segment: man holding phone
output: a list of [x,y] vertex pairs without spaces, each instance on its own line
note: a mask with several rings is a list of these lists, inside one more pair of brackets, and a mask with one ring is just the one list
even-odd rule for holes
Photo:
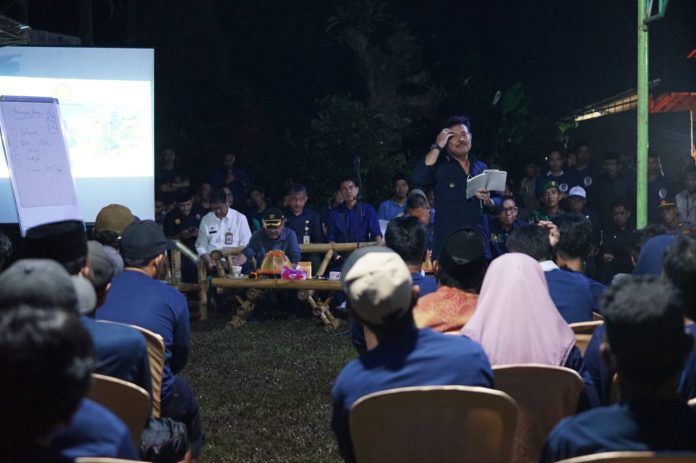
[[[163,230],[167,238],[179,240],[195,253],[195,244],[198,233],[198,228],[202,217],[200,214],[193,211],[192,195],[188,190],[178,192],[176,200],[176,207],[167,213],[164,219],[163,226]],[[186,282],[197,282],[197,269],[195,264],[186,259],[182,259],[182,280]]]

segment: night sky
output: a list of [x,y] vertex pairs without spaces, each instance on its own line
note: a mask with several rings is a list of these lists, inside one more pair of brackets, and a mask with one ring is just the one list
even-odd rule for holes
[[[167,144],[180,145],[183,128],[189,141],[195,139],[195,157],[222,149],[206,143],[241,143],[264,138],[268,133],[286,138],[285,151],[300,150],[311,133],[310,122],[316,114],[318,99],[330,94],[350,95],[358,101],[366,98],[365,84],[356,71],[356,61],[350,50],[327,31],[327,21],[345,1],[290,0],[283,2],[268,0],[246,2],[227,0],[153,0],[137,2],[136,35],[132,45],[156,48],[156,136],[158,149]],[[531,114],[553,121],[580,107],[635,87],[636,73],[636,1],[576,0],[494,1],[406,0],[386,2],[385,15],[407,24],[421,50],[422,66],[436,85],[460,87],[475,69],[482,100],[491,101],[496,90],[503,90],[518,82],[523,83]],[[687,53],[696,47],[696,3],[692,0],[670,0],[667,17],[650,25],[651,78],[663,77],[662,90],[696,91],[696,60],[686,60]],[[29,0],[29,24],[33,27],[79,36],[78,1]],[[94,1],[94,46],[126,46],[126,0]],[[409,152],[419,152],[428,145],[438,121],[450,112],[471,112],[455,99],[415,125],[403,148]],[[235,127],[232,140],[225,133],[231,125]],[[263,153],[263,145],[251,149]],[[4,13],[12,16],[12,7]]]

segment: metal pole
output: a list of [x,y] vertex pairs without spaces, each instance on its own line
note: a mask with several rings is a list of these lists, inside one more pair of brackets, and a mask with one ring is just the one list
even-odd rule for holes
[[645,22],[647,4],[646,0],[638,0],[637,37],[638,48],[637,57],[637,152],[636,229],[642,228],[647,225],[647,167],[648,141],[648,27]]

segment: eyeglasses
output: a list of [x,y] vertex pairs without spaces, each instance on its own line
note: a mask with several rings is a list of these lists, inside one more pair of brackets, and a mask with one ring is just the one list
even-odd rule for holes
[[472,134],[469,132],[452,132],[453,137],[455,138],[459,138],[463,137],[466,138],[470,136]]
[[517,207],[508,207],[506,208],[502,208],[502,213],[515,213],[519,210],[518,209]]

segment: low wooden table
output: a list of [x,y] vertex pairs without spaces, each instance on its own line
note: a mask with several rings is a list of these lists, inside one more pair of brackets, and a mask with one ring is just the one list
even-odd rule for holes
[[[337,319],[331,314],[329,305],[334,293],[341,290],[340,281],[336,280],[315,279],[299,280],[288,280],[277,278],[262,278],[258,279],[242,278],[219,277],[211,279],[211,285],[218,288],[229,289],[246,289],[243,297],[235,295],[240,305],[229,324],[237,328],[245,324],[248,317],[254,309],[257,300],[263,296],[265,290],[298,290],[298,299],[307,301],[312,308],[313,314],[322,320],[326,331],[333,331],[340,325],[341,320]],[[315,291],[327,291],[333,294],[321,300],[316,296]]]
[[[307,301],[313,309],[313,313],[323,321],[327,331],[334,331],[340,323],[329,311],[329,304],[334,293],[340,290],[340,282],[336,280],[328,280],[316,278],[305,280],[288,280],[265,278],[258,279],[238,278],[231,278],[225,273],[223,261],[232,266],[232,257],[241,253],[245,247],[232,247],[211,253],[211,257],[216,261],[218,276],[208,280],[208,269],[203,260],[179,243],[178,248],[172,251],[172,277],[171,284],[182,291],[198,291],[200,319],[205,321],[208,316],[207,310],[208,302],[207,291],[209,285],[220,292],[226,289],[246,289],[245,298],[234,295],[241,305],[230,323],[236,327],[242,326],[253,309],[258,298],[262,296],[264,290],[298,290],[298,299]],[[354,242],[350,243],[322,243],[300,244],[301,253],[324,253],[323,260],[316,271],[316,275],[323,275],[335,253],[350,252],[362,247],[375,246],[377,242]],[[195,262],[198,268],[198,284],[180,282],[182,257]],[[315,291],[330,291],[331,295],[322,300],[316,296]]]

